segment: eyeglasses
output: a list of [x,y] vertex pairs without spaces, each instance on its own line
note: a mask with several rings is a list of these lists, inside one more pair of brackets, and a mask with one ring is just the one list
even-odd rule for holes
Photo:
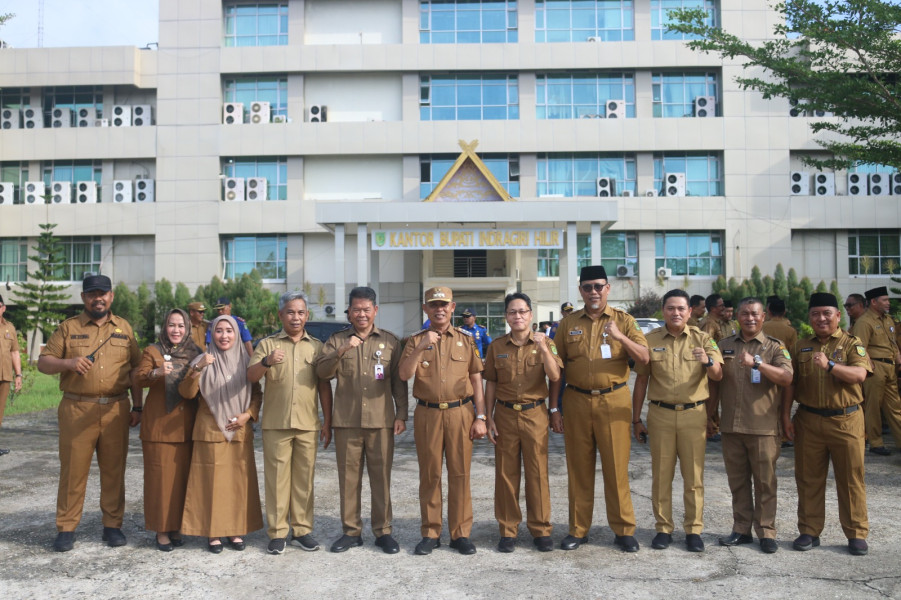
[[854,302],[856,303],[846,303],[842,305],[847,309],[854,308],[852,307],[857,306],[858,303]]
[[588,293],[593,291],[598,292],[602,291],[608,284],[606,283],[602,284],[598,283],[592,284],[584,284],[579,287],[583,292]]
[[506,314],[507,316],[514,317],[518,316],[521,317],[527,317],[531,312],[530,308],[525,310],[513,311],[507,311]]

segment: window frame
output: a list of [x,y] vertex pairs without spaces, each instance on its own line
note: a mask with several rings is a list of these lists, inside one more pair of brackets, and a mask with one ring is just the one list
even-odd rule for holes
[[288,192],[287,161],[287,156],[275,156],[273,157],[226,157],[222,159],[222,172],[226,178],[240,177],[245,179],[245,186],[247,178],[260,177],[260,168],[275,168],[276,180],[267,176],[267,198],[263,201],[286,201]]
[[[519,89],[518,74],[494,73],[435,73],[420,75],[420,121],[449,121],[472,120],[476,121],[495,120],[519,120]],[[500,86],[504,86],[504,103],[486,103],[486,96],[497,93]],[[471,94],[478,86],[479,103],[469,102],[467,97]],[[447,102],[452,94],[454,103]],[[477,108],[478,115],[474,114]]]
[[[586,72],[546,73],[536,74],[535,102],[536,106],[536,119],[541,120],[589,118],[604,118],[607,100],[625,100],[626,118],[636,118],[635,87],[635,73],[623,71],[600,71],[590,73]],[[561,101],[553,104],[549,102],[554,87],[558,86],[562,88],[568,85],[569,102]],[[577,102],[576,97],[580,88],[587,88],[593,85],[595,97],[593,104],[586,102]],[[620,91],[604,92],[605,88],[617,88],[616,79],[621,80]],[[551,117],[552,112],[559,113]]]
[[[662,195],[664,175],[668,173],[686,173],[686,196],[701,197],[720,197],[725,195],[724,184],[724,162],[722,153],[716,152],[707,153],[703,152],[680,152],[676,153],[667,152],[653,154],[654,188]],[[707,167],[707,179],[692,178],[696,171],[689,166],[688,162],[700,162],[699,159],[706,159]],[[686,167],[675,167],[670,170],[666,169],[667,161],[679,161],[684,159]],[[706,186],[708,192],[712,187],[716,194],[692,193],[693,189],[698,191],[701,185]],[[711,169],[716,171],[715,176],[711,177]]]
[[[573,42],[586,42],[590,38],[600,38],[601,42],[635,41],[635,0],[595,0],[592,8],[573,5],[587,5],[586,1],[562,0],[535,0],[535,43]],[[601,27],[601,21],[607,22],[599,16],[619,10],[620,27]],[[585,16],[592,9],[594,13],[593,18],[594,26],[573,28],[580,15]],[[568,11],[569,27],[548,27],[548,22],[557,20],[562,17],[564,11]]]
[[[720,231],[698,231],[694,230],[676,231],[654,231],[655,241],[655,270],[662,268],[672,269],[672,277],[685,277],[714,279],[721,275],[725,276],[725,234]],[[706,237],[708,248],[706,257],[701,253],[691,254],[691,240],[699,240]],[[704,261],[708,261],[709,268],[707,273],[691,272],[690,265],[692,261]],[[670,249],[670,244],[684,244],[684,249],[674,247]],[[679,268],[682,266],[676,261],[684,261],[685,268]],[[717,245],[719,254],[712,253]],[[661,256],[661,239],[663,246],[663,251]],[[712,265],[718,264],[718,271]],[[672,242],[666,241],[668,236]],[[681,251],[685,254],[675,254]],[[668,255],[672,250],[673,256]],[[684,238],[680,243],[679,238]]]
[[[14,282],[18,283],[27,281],[28,253],[28,239],[25,237],[9,237],[7,238],[0,238],[0,282]],[[18,246],[17,250],[18,256],[17,260],[8,262],[6,260],[8,254],[14,251],[14,246]]]
[[[719,3],[715,0],[650,0],[649,4],[651,41],[684,41],[700,39],[696,34],[685,34],[677,32],[667,32],[667,25],[672,22],[667,15],[670,10],[703,8],[708,12],[708,19],[704,22],[710,27],[719,27]],[[681,7],[673,8],[662,5],[666,3],[671,3],[675,1],[681,2]]]
[[[289,22],[289,13],[288,2],[228,2],[223,4],[222,37],[222,43],[224,47],[250,47],[273,46],[288,46]],[[259,25],[260,11],[263,7],[267,8],[274,7],[277,21],[277,31],[273,34],[261,34]],[[250,17],[250,14],[240,15],[238,11],[251,9],[255,7],[257,12],[253,16],[256,20],[254,34],[240,34],[237,19]],[[261,38],[276,37],[276,43],[260,43]],[[254,43],[236,43],[242,40],[251,41]]]
[[[282,233],[267,235],[223,235],[220,239],[220,247],[222,263],[222,268],[221,272],[223,280],[234,280],[255,269],[259,271],[264,283],[284,283],[287,279],[287,234]],[[253,251],[254,255],[252,260],[239,260],[229,257],[229,243],[236,250],[235,243],[240,241],[246,242],[251,240],[254,242]],[[274,260],[261,260],[258,255],[260,251],[260,242],[276,243],[276,256]],[[264,277],[264,271],[261,267],[262,264],[274,264],[276,277]],[[240,264],[252,264],[250,270],[235,271],[235,266]],[[282,278],[277,275],[284,275]]]
[[[518,43],[518,13],[517,0],[499,0],[505,4],[502,10],[484,6],[488,4],[495,5],[500,2],[484,2],[480,0],[463,0],[433,4],[432,0],[419,0],[419,38],[420,44],[511,43]],[[486,27],[486,12],[495,13],[504,12],[504,28]],[[477,11],[479,15],[479,28],[460,28],[460,23],[467,15],[459,13],[471,13]],[[436,12],[438,15],[453,13],[453,28],[435,29]],[[448,8],[435,10],[437,4]],[[461,10],[461,6],[470,7]]]
[[[848,231],[848,267],[850,276],[858,276],[889,277],[901,273],[901,230],[895,229],[884,230],[876,229],[859,229]],[[877,255],[860,253],[862,236],[876,236],[876,244],[878,251]],[[860,267],[860,262],[865,256],[875,260],[878,267],[878,272],[861,272]],[[882,251],[890,249],[883,246],[893,242],[895,252],[891,254]]]
[[[637,157],[635,153],[612,154],[602,153],[539,153],[537,157],[536,180],[536,192],[539,197],[597,197],[597,177],[612,177],[617,180],[615,192],[620,196],[624,190],[629,190],[637,195]],[[570,176],[569,180],[563,179],[550,180],[552,161],[561,162],[555,170],[569,171]],[[622,177],[618,168],[612,167],[622,160]],[[562,161],[569,160],[571,164],[567,167]],[[592,171],[591,160],[596,162]],[[583,190],[590,193],[575,193]]]
[[[715,71],[657,71],[651,73],[652,109],[654,118],[694,118],[694,99],[703,96],[712,96],[716,98],[716,109],[715,116],[722,116],[721,105],[722,99],[719,73]],[[681,101],[663,101],[674,92],[669,88],[681,89]],[[692,90],[693,86],[704,86],[703,90]],[[704,82],[694,81],[688,81],[693,78],[703,78]],[[676,77],[681,78],[680,82],[675,81]]]
[[[63,262],[54,264],[54,273],[61,278],[60,281],[71,282],[81,282],[84,278],[86,272],[99,273],[102,261],[102,244],[100,236],[65,236],[59,238],[63,256]],[[86,247],[89,249],[90,257],[88,261],[76,260],[76,250]],[[79,267],[83,267],[79,275],[76,275]]]
[[[256,101],[269,102],[271,115],[287,116],[288,92],[287,75],[274,75],[270,77],[257,76],[235,77],[228,77],[223,79],[223,102],[243,102],[244,110],[243,122],[249,122],[250,104]],[[249,87],[246,89],[240,89],[242,85]]]

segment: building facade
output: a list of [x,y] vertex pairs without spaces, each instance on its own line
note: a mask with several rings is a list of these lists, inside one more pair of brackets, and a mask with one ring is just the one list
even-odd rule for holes
[[257,268],[273,290],[312,288],[316,318],[342,313],[350,286],[368,283],[380,292],[381,325],[405,333],[421,326],[421,290],[439,282],[454,288],[459,306],[474,307],[495,334],[503,329],[503,295],[521,289],[536,300],[535,321],[556,317],[562,300],[576,301],[578,267],[601,262],[612,278],[611,301],[624,306],[644,292],[682,288],[706,295],[717,276],[748,278],[754,265],[771,274],[779,262],[817,281],[835,279],[845,294],[881,283],[900,267],[898,175],[876,165],[849,172],[812,173],[801,158],[820,153],[805,116],[781,100],[765,100],[734,82],[743,64],[688,50],[681,36],[666,31],[667,10],[677,5],[705,8],[713,22],[749,40],[766,39],[779,18],[765,0],[612,0],[582,1],[292,0],[276,1],[160,0],[159,48],[105,47],[0,50],[0,276],[14,295],[41,223],[55,223],[67,250],[74,299],[84,271],[100,271],[133,286],[163,278],[195,287]]

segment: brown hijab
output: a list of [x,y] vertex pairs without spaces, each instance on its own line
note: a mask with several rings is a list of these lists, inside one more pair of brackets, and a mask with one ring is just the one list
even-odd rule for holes
[[[200,378],[200,390],[204,400],[207,404],[226,440],[231,442],[235,432],[225,429],[229,419],[244,412],[249,408],[251,400],[251,384],[247,381],[246,372],[249,361],[244,345],[241,340],[239,330],[235,319],[228,315],[221,315],[210,323],[211,343],[207,351],[215,358],[215,362],[203,369]],[[235,341],[230,349],[226,351],[219,349],[215,342],[214,332],[218,322],[226,320],[234,330]]]
[[[173,371],[165,376],[165,388],[166,412],[170,413],[184,399],[178,391],[178,387],[187,373],[189,363],[202,352],[191,337],[191,323],[188,314],[182,309],[176,308],[169,311],[164,318],[158,340],[154,345],[166,361],[171,362],[173,366]],[[185,335],[180,344],[176,345],[169,340],[167,330],[167,323],[173,314],[179,314],[183,317],[185,325]]]

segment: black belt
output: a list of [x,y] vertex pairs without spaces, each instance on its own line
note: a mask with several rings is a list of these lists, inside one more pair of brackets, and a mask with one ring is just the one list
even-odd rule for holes
[[614,385],[610,387],[601,389],[583,389],[568,383],[567,382],[567,387],[572,389],[583,394],[590,395],[603,395],[619,389],[625,386],[627,382],[623,382]]
[[451,402],[429,403],[419,399],[417,399],[418,405],[442,410],[459,407],[472,401],[473,397],[470,396],[461,400]]
[[872,357],[871,356],[872,360],[889,364],[894,366],[895,363],[893,359],[885,358],[876,358]]
[[514,403],[498,400],[497,402],[502,405],[515,411],[526,411],[538,406],[544,406],[544,401],[538,401],[526,404],[522,404]]
[[664,408],[675,411],[682,411],[690,409],[695,407],[704,405],[706,401],[702,400],[694,403],[684,404],[670,404],[658,401],[650,401],[650,403],[659,407]]
[[824,417],[832,417],[850,414],[857,411],[860,407],[860,405],[854,405],[840,409],[820,409],[801,404],[798,404],[800,408],[808,412]]

